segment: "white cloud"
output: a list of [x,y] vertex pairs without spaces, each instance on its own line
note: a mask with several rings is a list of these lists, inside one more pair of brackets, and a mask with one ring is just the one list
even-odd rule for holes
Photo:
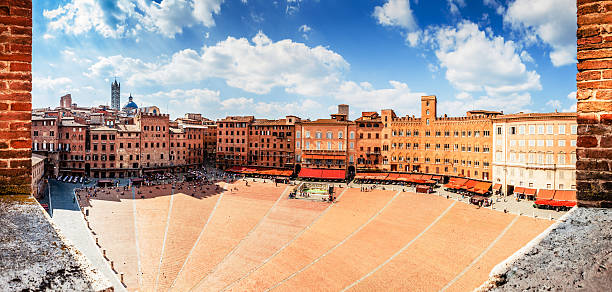
[[[69,77],[39,76],[35,74],[33,77],[32,87],[32,95],[33,105],[57,106],[59,103],[59,97],[68,93],[72,94],[73,100],[76,103],[80,101],[87,100],[87,104],[100,104],[104,103],[97,97],[102,96],[100,91],[90,86],[75,86],[79,81]],[[108,91],[104,91],[105,94]]]
[[304,24],[298,28],[298,31],[303,32],[302,37],[307,40],[309,39],[308,35],[309,34],[307,33],[311,31],[311,27],[307,26],[309,25]]
[[163,105],[169,105],[168,108],[172,117],[182,116],[187,112],[198,112],[209,118],[222,118],[228,115],[254,115],[258,118],[280,118],[291,114],[303,117],[318,115],[322,105],[318,102],[311,99],[302,99],[298,101],[272,102],[257,101],[253,98],[239,97],[223,98],[219,91],[205,89],[193,89],[187,90],[177,89],[169,91],[161,91],[148,95],[134,95],[135,101],[140,105],[148,106],[151,105],[156,105],[165,109]]
[[89,67],[85,75],[93,80],[118,75],[128,88],[146,88],[151,85],[160,86],[190,86],[212,78],[219,78],[225,81],[227,85],[255,94],[266,94],[279,87],[289,94],[282,102],[262,101],[260,97],[243,97],[221,98],[218,91],[194,91],[174,90],[141,97],[144,102],[161,106],[185,103],[182,107],[174,107],[176,111],[186,108],[200,111],[215,118],[220,110],[225,114],[255,114],[266,117],[278,117],[290,112],[299,116],[316,118],[326,116],[328,112],[320,110],[336,103],[350,103],[354,109],[369,111],[385,107],[415,114],[421,97],[426,93],[412,91],[407,84],[397,81],[389,81],[389,86],[385,88],[376,88],[368,82],[357,82],[345,79],[345,73],[350,67],[342,56],[324,47],[309,47],[302,43],[297,43],[291,40],[272,41],[264,34],[260,32],[250,40],[243,38],[238,39],[230,37],[212,46],[204,46],[200,52],[188,49],[177,52],[170,57],[159,57],[157,62],[148,62],[119,55],[98,58],[97,62]]
[[338,101],[343,103],[347,103],[357,108],[365,111],[378,110],[382,107],[395,109],[395,111],[410,114],[416,114],[420,103],[420,97],[427,94],[420,92],[414,92],[409,88],[407,84],[394,80],[388,82],[392,87],[380,89],[376,89],[368,82],[357,83],[352,81],[343,82],[340,86],[335,96]]
[[381,107],[392,108],[399,113],[417,114],[420,97],[426,93],[412,92],[405,83],[394,81],[389,81],[391,88],[376,89],[367,82],[358,83],[351,81],[344,81],[337,90],[329,93],[331,97],[298,98],[296,99],[286,98],[281,101],[262,101],[252,97],[239,97],[223,98],[218,90],[201,89],[161,91],[148,95],[133,95],[138,105],[157,105],[164,109],[167,104],[172,116],[181,116],[186,112],[200,112],[204,115],[211,118],[220,118],[230,115],[254,115],[259,118],[279,118],[288,115],[296,115],[303,118],[318,118],[326,116],[335,109],[334,103],[350,103],[352,111],[363,111],[380,110]]
[[535,61],[527,51],[522,51],[520,54],[521,60],[526,63],[535,63]]
[[265,21],[265,19],[263,15],[263,13],[258,14],[254,12],[252,12],[251,11],[250,16],[253,22],[257,23],[261,23]]
[[569,108],[567,108],[563,109],[563,112],[575,112],[577,111],[576,94],[578,92],[574,91],[572,92],[571,92],[567,95],[567,99],[571,100],[571,104]]
[[520,111],[527,112],[529,111],[527,107],[531,102],[531,95],[528,93],[514,93],[504,96],[492,97],[484,95],[476,98],[468,97],[464,99],[458,99],[447,101],[440,101],[439,112],[447,113],[452,116],[460,116],[465,115],[465,112],[472,110],[477,110],[481,109],[490,110],[501,110],[507,113],[519,112]]
[[431,40],[435,49],[435,54],[439,61],[441,67],[446,69],[445,77],[457,89],[468,92],[479,92],[483,91],[490,97],[506,96],[510,94],[532,90],[541,90],[540,77],[535,71],[527,70],[519,55],[517,46],[511,41],[505,41],[503,37],[489,35],[479,29],[477,25],[468,21],[464,21],[455,27],[437,28],[433,33]]
[[428,45],[433,50],[438,61],[438,69],[445,71],[445,77],[455,89],[459,91],[454,101],[442,103],[446,106],[445,110],[452,114],[463,114],[465,110],[480,109],[502,109],[508,111],[522,110],[531,103],[531,95],[528,91],[541,90],[540,75],[535,71],[529,71],[524,63],[533,60],[526,51],[522,51],[518,45],[499,36],[495,36],[491,29],[487,27],[481,30],[478,25],[469,21],[464,21],[453,27],[432,26],[423,31],[419,31],[417,45]]
[[72,64],[84,65],[91,64],[92,60],[88,58],[83,54],[78,54],[71,49],[65,49],[61,51],[61,55],[64,60],[64,61],[68,61],[74,63]]
[[250,41],[244,38],[238,39],[231,37],[212,46],[205,46],[200,53],[190,49],[183,50],[176,53],[168,60],[155,63],[147,63],[140,60],[121,56],[102,57],[90,67],[87,76],[94,77],[119,75],[124,77],[128,85],[173,84],[196,82],[211,78],[223,78],[229,86],[241,89],[251,93],[262,94],[269,93],[274,87],[283,87],[286,92],[309,96],[324,96],[338,84],[349,65],[342,56],[324,47],[309,47],[301,43],[296,43],[289,39],[273,42],[264,34],[260,32]]
[[32,83],[34,91],[38,90],[39,91],[55,91],[62,90],[66,88],[73,83],[70,78],[64,77],[53,78],[49,76],[45,77],[34,77]]
[[43,39],[47,40],[54,39],[55,37],[55,36],[51,34],[46,33],[43,35]]
[[310,99],[306,99],[290,102],[269,102],[257,101],[253,98],[239,97],[241,98],[231,98],[221,101],[221,109],[229,113],[233,114],[237,113],[245,115],[254,115],[259,118],[280,118],[289,115],[294,115],[306,118],[314,115],[319,116],[322,105],[317,101]]
[[128,82],[131,85],[136,85],[132,82],[130,82],[132,76],[145,72],[155,70],[158,66],[154,64],[144,62],[138,59],[130,58],[119,55],[107,57],[98,57],[98,61],[88,68],[88,71],[83,73],[86,76],[93,79],[106,78],[114,76],[123,77],[127,77]]
[[312,28],[305,24],[301,26],[300,26],[298,30],[301,32],[306,33],[310,31],[311,29]]
[[496,13],[500,15],[501,15],[504,13],[505,9],[503,5],[499,2],[496,0],[483,0],[483,4],[494,9],[495,9]]
[[300,8],[300,3],[301,5],[302,0],[286,0],[286,14],[291,15],[292,15],[298,12]]
[[548,106],[552,108],[552,110],[559,110],[562,106],[562,104],[560,100],[550,100],[545,104]]
[[460,13],[459,9],[460,7],[462,8],[466,6],[466,4],[464,0],[447,0],[447,2],[449,6],[449,10],[451,14],[455,15],[459,15]]
[[414,47],[416,47],[419,43],[420,36],[421,32],[419,31],[416,31],[408,33],[407,32],[406,39],[408,42],[409,46]]
[[563,112],[576,112],[577,110],[577,104],[575,103],[573,103],[570,107],[563,110]]
[[522,33],[527,42],[533,41],[535,36],[540,40],[551,47],[550,60],[554,66],[561,66],[576,63],[576,34],[577,24],[576,13],[577,9],[575,0],[517,0],[509,4],[504,17],[504,22]]
[[472,98],[472,95],[470,93],[466,92],[461,92],[456,95],[456,98],[460,100],[464,100]]
[[413,31],[418,28],[413,12],[411,8],[408,0],[389,0],[382,6],[376,6],[374,9],[373,16],[377,19],[379,24],[386,26],[397,26],[409,31]]
[[168,37],[181,33],[183,28],[199,24],[209,27],[216,25],[213,16],[220,13],[220,7],[224,0],[164,0],[159,3],[154,1],[136,0],[102,1],[94,0],[73,0],[52,10],[46,10],[42,13],[49,21],[48,26],[50,30],[58,30],[71,34],[78,35],[94,31],[107,38],[134,37],[142,30],[157,32]]

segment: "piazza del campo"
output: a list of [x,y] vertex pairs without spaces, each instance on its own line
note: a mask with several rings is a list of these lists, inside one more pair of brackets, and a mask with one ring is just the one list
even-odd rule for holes
[[[346,9],[325,13],[313,7],[339,4],[289,0],[264,3],[225,0],[97,1],[66,0],[59,3],[40,3],[27,0],[0,0],[0,220],[0,291],[608,291],[612,285],[612,7],[612,0],[545,1],[441,1],[441,5],[407,0],[389,0],[348,4]],[[378,82],[352,82],[370,62],[354,56],[364,54],[352,39],[329,28],[335,24],[363,31],[362,43],[378,37],[379,46],[365,46],[367,54],[384,69],[366,69],[367,74],[405,74],[411,78],[388,82],[393,87],[378,89]],[[553,81],[572,65],[570,107],[551,97],[536,97],[535,90],[551,95],[566,84]],[[383,55],[399,50],[388,43],[400,33],[402,50],[423,50],[389,68]],[[570,44],[560,45],[563,20],[569,14]],[[124,47],[112,56],[79,56],[79,45],[92,54]],[[426,19],[440,12],[453,21],[428,25]],[[231,37],[237,28],[250,33],[256,27],[253,39]],[[205,43],[199,52],[189,47],[196,34]],[[497,75],[472,78],[475,68]],[[186,90],[186,78],[202,88]],[[484,47],[501,51],[475,56]],[[284,28],[310,20],[288,34]],[[144,59],[153,50],[161,62]],[[54,54],[61,51],[63,63],[55,64]],[[254,98],[226,98],[238,92]],[[161,51],[181,47],[170,57]],[[52,79],[56,71],[69,76]],[[480,60],[463,60],[462,53]],[[103,80],[92,85],[78,81]],[[413,63],[415,68],[394,68]],[[523,84],[511,83],[524,77]]]

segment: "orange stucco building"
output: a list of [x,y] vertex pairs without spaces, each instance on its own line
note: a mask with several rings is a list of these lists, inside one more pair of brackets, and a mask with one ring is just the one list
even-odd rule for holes
[[161,114],[159,110],[155,107],[150,107],[153,109],[143,110],[142,107],[134,118],[135,123],[141,130],[141,165],[145,172],[149,170],[156,170],[160,168],[164,168],[169,166],[169,148],[170,144],[169,137],[169,114]]
[[392,110],[382,110],[381,116],[383,125],[382,136],[382,166],[383,170],[437,174],[451,176],[457,176],[482,180],[491,180],[492,122],[491,118],[502,114],[501,112],[487,111],[469,111],[465,117],[437,117],[437,100],[435,96],[422,96],[421,101],[421,117],[397,117]]
[[292,168],[294,164],[294,152],[295,124],[300,118],[293,116],[288,116],[284,119],[275,120],[259,119],[254,120],[249,130],[249,144],[248,159],[249,165],[280,168]]
[[361,117],[355,120],[356,128],[356,166],[358,170],[372,170],[379,169],[382,162],[382,157],[381,153],[382,145],[382,135],[383,125],[381,117],[377,112],[363,112]]
[[252,166],[282,168],[293,168],[294,162],[294,151],[295,123],[299,122],[299,118],[292,116],[288,116],[283,119],[274,120],[260,119],[256,119],[252,116],[229,116],[224,119],[217,121],[217,139],[216,166],[225,169],[234,166]]
[[296,163],[296,167],[297,173],[302,168],[327,169],[334,169],[348,171],[349,175],[355,172],[356,148],[356,129],[355,122],[349,120],[349,109],[348,105],[338,105],[338,113],[332,114],[330,119],[304,120],[296,124],[296,143],[295,147]]

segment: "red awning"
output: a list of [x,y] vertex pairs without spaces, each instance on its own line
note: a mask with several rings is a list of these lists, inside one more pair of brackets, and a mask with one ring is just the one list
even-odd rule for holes
[[475,185],[474,189],[475,187],[476,192],[480,193],[481,190],[483,194],[484,193],[488,192],[489,188],[491,187],[491,183],[487,182],[479,182]]
[[299,173],[298,175],[299,177],[310,178],[320,178],[322,173],[323,172],[319,169],[306,168],[302,168]]
[[400,174],[396,173],[391,173],[387,176],[386,180],[397,180],[400,176]]
[[460,188],[468,190],[470,189],[472,189],[480,182],[473,180],[469,180]]
[[528,188],[524,188],[524,194],[526,195],[535,196],[536,194],[536,189]]
[[515,194],[523,194],[525,190],[523,187],[516,187],[513,192]]
[[568,190],[556,190],[554,196],[554,200],[561,201],[571,201],[575,202],[577,200],[576,197],[576,191]]
[[537,199],[534,203],[538,205],[549,205],[549,202],[553,201],[551,200],[541,199]]
[[572,201],[563,201],[563,205],[567,207],[572,207],[576,206],[577,203]]
[[365,179],[366,177],[366,173],[358,173],[355,175],[355,179]]
[[326,159],[328,159],[342,160],[346,159],[346,156],[342,155],[327,155],[326,157],[325,155]]
[[432,176],[432,179],[435,180],[440,180],[441,178],[441,176]]
[[283,171],[279,171],[281,172],[276,175],[281,176],[286,176],[288,177],[292,175],[293,173],[293,171],[291,170],[281,170]]
[[479,194],[484,194],[488,191],[487,190],[479,189],[478,188],[475,192]]
[[443,186],[446,188],[449,188],[454,189],[458,188],[457,185],[456,185],[452,183],[449,183]]
[[320,178],[331,179],[345,179],[346,177],[346,171],[344,170],[322,169],[322,177]]
[[449,183],[451,183],[455,184],[457,189],[460,189],[463,185],[469,181],[469,179],[461,178],[451,178]]
[[551,200],[554,196],[554,190],[543,189],[539,189],[537,195],[537,201]]
[[493,186],[493,190],[496,191],[502,190],[501,189],[502,185],[500,184],[496,184]]
[[344,170],[328,169],[318,169],[306,168],[302,168],[298,176],[301,177],[306,178],[310,178],[333,179],[345,179],[346,177],[346,171]]
[[548,205],[558,207],[560,206],[564,206],[564,201],[550,200],[549,200],[547,204]]

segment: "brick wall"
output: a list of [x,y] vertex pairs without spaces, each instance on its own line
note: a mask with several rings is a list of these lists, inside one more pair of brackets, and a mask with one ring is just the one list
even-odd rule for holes
[[0,129],[0,195],[9,194],[30,194],[31,172],[31,91],[32,85],[31,64],[32,56],[32,2],[27,0],[0,0]]
[[579,204],[585,206],[597,206],[612,207],[612,1],[590,0],[577,0],[578,23],[577,38],[578,49],[577,54],[578,61],[577,88],[578,131],[577,150],[577,183]]

